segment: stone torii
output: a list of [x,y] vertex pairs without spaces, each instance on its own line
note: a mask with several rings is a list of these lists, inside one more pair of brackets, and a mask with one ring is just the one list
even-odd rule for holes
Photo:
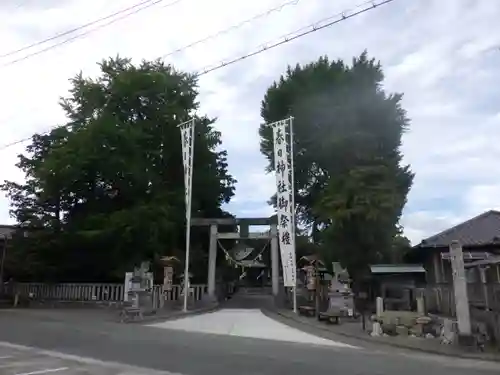
[[[217,248],[217,241],[221,239],[271,239],[271,256],[272,292],[274,297],[277,297],[279,292],[279,256],[277,230],[277,221],[275,216],[268,218],[195,218],[191,219],[191,226],[210,226],[208,273],[208,297],[211,301],[216,299],[215,291]],[[249,232],[249,226],[270,226],[270,233],[253,233]],[[218,226],[239,226],[239,232],[218,232]]]

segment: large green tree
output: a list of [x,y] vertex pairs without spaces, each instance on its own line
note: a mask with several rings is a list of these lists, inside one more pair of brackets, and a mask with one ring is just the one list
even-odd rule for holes
[[[384,259],[384,255],[392,246],[394,236],[398,233],[398,222],[414,177],[409,167],[402,164],[401,138],[409,123],[401,104],[402,94],[387,94],[383,88],[383,72],[380,63],[370,57],[365,51],[349,65],[342,60],[330,61],[326,56],[304,66],[289,67],[285,73],[269,87],[262,103],[261,114],[265,124],[294,116],[294,149],[296,200],[299,223],[307,228],[315,243],[320,244],[326,261],[339,260],[354,275],[364,271],[367,264]],[[271,129],[264,124],[260,128],[262,153],[269,159],[268,171],[273,170],[273,142]]]
[[[20,184],[6,181],[2,187],[11,199],[12,213],[20,225],[30,229],[30,236],[17,251],[37,257],[40,266],[38,272],[59,279],[71,276],[81,278],[106,278],[112,273],[121,278],[122,272],[143,259],[151,259],[160,254],[175,253],[184,248],[184,185],[180,135],[178,124],[194,116],[196,121],[192,212],[194,216],[218,217],[226,214],[221,209],[222,204],[229,201],[233,194],[235,181],[227,171],[226,151],[216,150],[221,142],[220,133],[213,128],[214,119],[197,115],[197,81],[194,76],[176,70],[160,61],[144,61],[138,65],[133,65],[130,60],[118,57],[99,63],[101,74],[96,78],[86,78],[80,74],[72,79],[69,95],[60,101],[69,121],[46,134],[35,134],[24,155],[20,155],[18,166],[26,175],[26,183]],[[194,231],[192,245],[202,247],[198,239],[201,234]]]

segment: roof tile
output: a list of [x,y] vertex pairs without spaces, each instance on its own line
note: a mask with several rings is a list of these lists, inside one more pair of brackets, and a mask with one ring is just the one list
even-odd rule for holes
[[452,241],[457,241],[463,246],[475,246],[493,244],[498,243],[500,246],[500,211],[490,210],[468,220],[444,231],[423,240],[417,247],[434,247],[449,246]]

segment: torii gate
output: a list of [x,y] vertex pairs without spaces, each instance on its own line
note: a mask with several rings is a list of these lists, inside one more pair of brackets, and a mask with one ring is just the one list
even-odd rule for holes
[[[216,300],[215,289],[216,275],[217,243],[219,239],[270,239],[271,258],[272,292],[273,296],[277,298],[279,291],[279,258],[277,230],[277,221],[276,216],[266,218],[195,218],[191,219],[191,226],[210,226],[209,254],[208,271],[208,299]],[[249,226],[270,226],[270,233],[249,233]],[[239,232],[227,232],[219,233],[218,228],[219,225],[226,226],[239,226]]]

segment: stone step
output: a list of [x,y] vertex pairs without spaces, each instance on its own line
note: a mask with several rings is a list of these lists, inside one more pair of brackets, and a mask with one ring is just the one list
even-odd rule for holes
[[238,291],[239,293],[244,294],[253,295],[251,294],[260,295],[267,295],[272,294],[272,288],[268,287],[240,287]]

